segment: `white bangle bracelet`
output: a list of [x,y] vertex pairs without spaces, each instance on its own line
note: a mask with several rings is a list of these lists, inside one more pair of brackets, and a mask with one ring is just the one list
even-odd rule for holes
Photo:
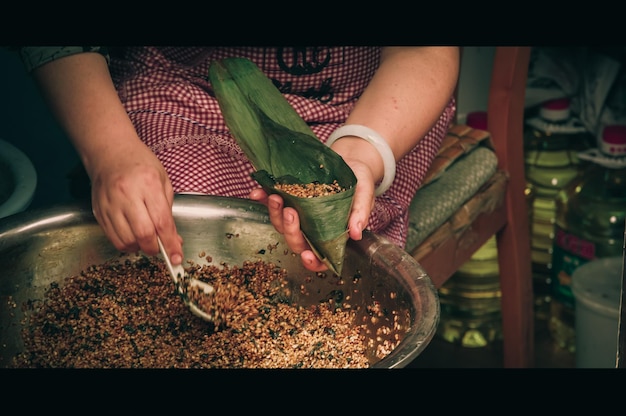
[[345,125],[339,128],[332,133],[325,144],[330,147],[336,140],[346,136],[353,136],[361,138],[372,144],[378,151],[382,158],[384,166],[384,175],[379,185],[375,191],[375,197],[383,194],[391,185],[395,177],[396,171],[396,163],[395,158],[389,146],[382,136],[372,129],[362,125],[351,124]]

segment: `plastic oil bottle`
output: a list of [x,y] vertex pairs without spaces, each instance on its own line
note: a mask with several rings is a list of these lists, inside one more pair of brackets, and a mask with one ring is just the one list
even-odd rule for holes
[[[441,317],[437,333],[439,337],[451,343],[470,348],[486,347],[495,341],[502,339],[501,322],[501,297],[497,248],[495,237],[491,237],[469,260],[460,267],[457,271],[438,291],[441,307]],[[475,129],[487,130],[487,113],[482,111],[468,113],[466,124]]]
[[574,298],[571,288],[571,277],[576,268],[592,260],[596,259],[622,255],[623,249],[626,212],[626,125],[607,125],[598,141],[598,147],[579,153],[579,157],[586,166],[583,174],[575,179],[559,193],[556,199],[556,218],[552,262],[552,297],[549,325],[550,331],[558,345],[570,351],[575,351],[575,329]]
[[496,240],[492,237],[465,263],[456,272],[439,290],[439,296],[441,307],[441,317],[437,332],[439,337],[451,343],[456,344],[469,348],[485,347],[502,338],[501,315],[501,295]]
[[524,151],[527,192],[532,191],[531,222],[531,248],[533,279],[533,287],[535,302],[535,316],[540,319],[548,319],[551,297],[551,276],[555,215],[556,208],[555,201],[558,192],[566,186],[580,174],[580,165],[577,153],[595,146],[595,139],[586,129],[579,120],[571,114],[569,98],[561,98],[547,101],[541,104],[537,115],[526,119],[524,133]]

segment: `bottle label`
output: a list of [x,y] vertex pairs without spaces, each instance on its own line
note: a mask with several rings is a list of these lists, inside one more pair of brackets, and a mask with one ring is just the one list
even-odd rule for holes
[[[601,151],[597,148],[592,148],[578,153],[578,158],[589,161],[593,162],[606,168],[613,169],[621,169],[626,168],[626,156],[619,157],[613,156],[609,156]],[[608,151],[605,153],[609,153]]]
[[574,134],[583,133],[587,131],[586,129],[578,119],[572,117],[565,122],[561,123],[551,123],[544,120],[539,117],[529,118],[525,123],[532,127],[538,130],[548,133]]
[[572,275],[577,268],[594,259],[596,248],[594,243],[567,232],[555,224],[555,232],[552,262],[552,293],[555,299],[570,307],[574,307],[574,297],[571,288]]

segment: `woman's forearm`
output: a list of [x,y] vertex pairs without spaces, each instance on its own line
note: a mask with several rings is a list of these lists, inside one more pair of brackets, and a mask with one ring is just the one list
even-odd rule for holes
[[[366,125],[379,133],[388,143],[397,161],[407,154],[434,125],[452,96],[458,79],[459,67],[459,51],[457,47],[390,47],[383,50],[380,67],[355,106],[346,123]],[[376,152],[363,152],[364,144],[356,139],[346,138],[338,141],[332,147],[344,157],[366,158],[376,177],[380,179],[383,175],[382,162]]]
[[379,132],[387,141],[398,159],[410,151],[435,123],[450,100],[457,82],[459,66],[458,47],[393,47],[384,49],[379,69],[356,105],[346,123],[356,124],[367,123],[369,127]]
[[133,146],[142,145],[129,118],[124,109],[113,84],[106,61],[103,56],[97,53],[81,53],[61,58],[48,63],[34,70],[33,75],[50,107],[71,140],[80,156],[88,172],[100,163],[107,163],[107,157],[113,157],[114,151],[131,151]]

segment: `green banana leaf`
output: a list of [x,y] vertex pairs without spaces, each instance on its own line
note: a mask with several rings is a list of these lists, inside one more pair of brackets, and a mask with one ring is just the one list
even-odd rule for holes
[[[282,196],[286,205],[294,208],[298,212],[303,233],[317,256],[336,274],[341,274],[348,235],[347,226],[356,184],[356,177],[350,168],[336,152],[324,145],[273,84],[255,64],[245,58],[228,58],[212,63],[209,70],[209,78],[227,126],[255,169],[252,177],[269,193],[276,193]],[[332,184],[335,180],[345,191],[331,195],[309,198],[297,197],[275,188],[276,183],[298,184],[321,183]]]

